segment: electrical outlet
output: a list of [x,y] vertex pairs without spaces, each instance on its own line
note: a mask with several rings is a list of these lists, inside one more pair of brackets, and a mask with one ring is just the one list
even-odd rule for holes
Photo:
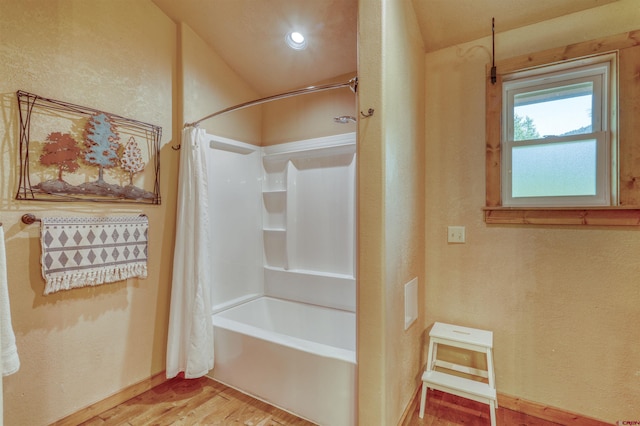
[[447,241],[450,243],[465,243],[465,226],[448,226],[447,235]]

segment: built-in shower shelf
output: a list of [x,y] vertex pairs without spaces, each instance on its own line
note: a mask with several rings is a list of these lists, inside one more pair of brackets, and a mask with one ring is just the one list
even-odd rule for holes
[[264,210],[263,212],[264,228],[269,230],[273,229],[277,230],[286,228],[286,206],[287,194],[286,190],[273,190],[271,191],[263,191],[263,202]]
[[272,266],[264,266],[265,294],[269,296],[291,300],[355,312],[355,280],[353,275],[300,269],[288,269]]
[[263,177],[263,194],[270,194],[285,193],[287,186],[287,177],[288,161],[263,161],[263,168],[264,172]]
[[265,294],[275,297],[355,312],[355,247],[355,133],[297,142],[273,145],[263,149],[262,166],[262,217]]
[[282,182],[271,183],[265,182],[263,185],[262,193],[267,196],[271,195],[275,195],[286,194],[287,190]]
[[314,275],[312,276],[322,277],[344,279],[350,280],[354,279],[354,276],[349,274],[342,274],[330,272],[309,270],[301,269],[286,269],[278,267],[269,266],[265,266],[264,268],[271,271],[282,272],[291,274]]
[[273,145],[263,148],[263,163],[267,164],[270,163],[274,164],[296,158],[305,158],[318,157],[348,153],[355,153],[355,133],[348,133],[341,135],[337,135],[312,139],[301,142],[297,142],[278,144]]

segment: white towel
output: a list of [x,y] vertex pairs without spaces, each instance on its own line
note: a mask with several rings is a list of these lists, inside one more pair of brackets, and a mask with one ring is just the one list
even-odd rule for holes
[[4,377],[18,371],[20,364],[11,318],[9,297],[6,264],[6,256],[3,227],[0,224],[0,349],[0,369]]

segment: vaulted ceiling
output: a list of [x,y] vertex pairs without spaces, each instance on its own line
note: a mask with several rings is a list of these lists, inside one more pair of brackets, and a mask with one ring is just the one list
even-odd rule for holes
[[[174,20],[184,22],[217,52],[255,91],[264,96],[304,87],[355,71],[357,67],[357,0],[153,0],[156,5]],[[617,1],[611,0],[412,0],[427,52],[491,35],[491,18],[495,17],[497,33]],[[309,41],[305,50],[294,50],[285,45],[285,35],[291,30],[303,32]],[[360,0],[361,7],[367,7],[367,0]]]
[[496,33],[502,32],[573,13],[614,2],[618,0],[412,0],[427,52],[474,40],[491,35],[491,28],[492,18],[495,18]]

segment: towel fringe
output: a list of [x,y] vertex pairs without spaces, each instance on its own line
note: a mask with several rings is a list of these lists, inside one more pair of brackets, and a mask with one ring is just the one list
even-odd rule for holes
[[135,277],[145,279],[147,278],[147,267],[146,263],[140,263],[136,264],[118,265],[111,267],[85,271],[53,273],[47,274],[44,295],[59,291],[88,286],[94,286],[124,280]]

